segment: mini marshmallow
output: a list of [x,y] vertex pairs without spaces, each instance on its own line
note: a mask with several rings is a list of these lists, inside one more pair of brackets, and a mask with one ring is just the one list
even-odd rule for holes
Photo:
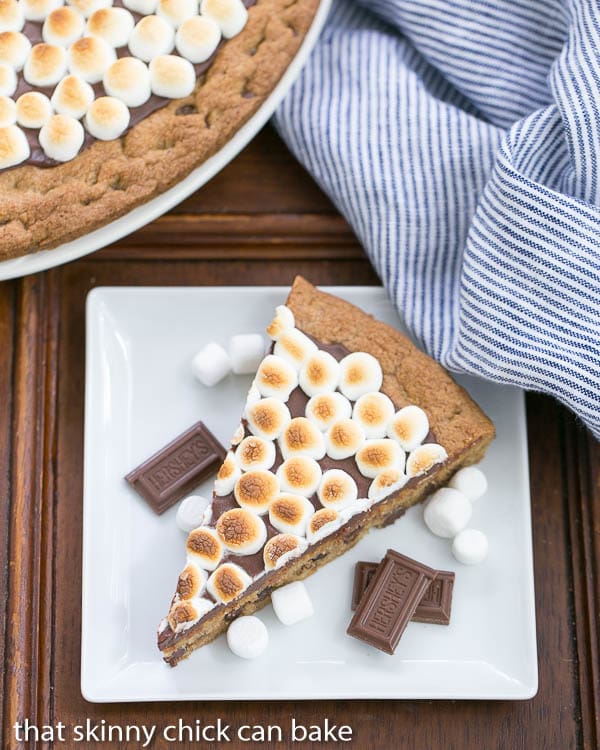
[[279,482],[275,474],[266,470],[257,469],[243,473],[236,483],[234,489],[234,495],[236,500],[241,507],[256,514],[261,515],[267,513],[271,502],[280,492]]
[[38,87],[48,87],[56,85],[65,75],[67,68],[67,54],[64,48],[58,46],[41,43],[35,45],[32,49],[25,63],[23,70],[23,74],[25,79],[30,85]]
[[0,32],[20,32],[23,28],[25,24],[25,16],[23,10],[23,5],[15,0],[0,0]]
[[174,44],[174,29],[165,20],[155,15],[149,15],[142,18],[135,27],[130,36],[128,44],[131,54],[145,62],[149,62],[158,55],[166,55],[172,51]]
[[309,521],[307,529],[307,538],[309,543],[315,543],[332,533],[340,527],[342,523],[341,515],[337,511],[332,508],[323,508],[316,511]]
[[325,442],[323,434],[314,424],[304,417],[297,417],[292,419],[283,431],[278,441],[281,453],[285,460],[293,456],[302,455],[308,456],[316,460],[322,459],[325,455],[326,451]]
[[487,556],[488,552],[488,539],[484,533],[476,529],[464,529],[457,534],[454,539],[452,545],[452,552],[455,558],[460,562],[467,565],[472,565],[481,563]]
[[472,507],[470,501],[461,493],[454,489],[448,488],[440,488],[432,495],[427,504],[424,511],[424,521],[432,533],[443,538],[452,538],[468,525],[472,514]]
[[276,306],[276,314],[269,326],[266,329],[267,333],[271,339],[276,341],[282,333],[292,330],[295,326],[295,320],[294,315],[290,308],[284,305]]
[[429,443],[419,446],[410,453],[406,461],[406,474],[410,477],[417,476],[426,472],[432,468],[435,464],[445,461],[447,457],[447,451],[441,446],[434,443]]
[[106,96],[97,99],[91,104],[85,116],[85,124],[86,128],[90,134],[99,140],[106,141],[111,141],[121,136],[128,128],[130,121],[130,114],[128,109],[122,101],[114,97]]
[[383,374],[378,360],[370,354],[363,352],[354,352],[343,358],[340,363],[341,374],[339,388],[343,395],[353,401],[372,391],[379,391],[383,381]]
[[16,120],[16,103],[12,98],[4,96],[0,96],[0,129],[15,124]]
[[9,125],[4,127],[0,127],[0,169],[11,167],[21,163],[29,157],[30,153],[30,149],[29,144],[25,135],[21,129],[15,125]]
[[277,534],[269,539],[266,543],[263,552],[263,560],[267,571],[280,568],[303,553],[307,547],[307,541],[302,537],[292,534]]
[[181,530],[187,533],[202,525],[204,513],[211,502],[208,499],[198,495],[192,495],[181,501],[177,510],[176,517],[176,523]]
[[[194,64],[205,62],[213,55],[217,48],[221,39],[221,32],[218,24],[207,16],[195,16],[183,22],[177,31],[175,41],[177,52]],[[264,352],[264,341],[263,343],[263,354]]]
[[231,440],[231,446],[237,446],[241,442],[244,437],[245,433],[244,425],[241,422],[236,429],[233,436]]
[[79,120],[63,115],[53,115],[44,125],[39,132],[39,141],[46,156],[60,162],[70,161],[79,153],[84,141],[84,130]]
[[207,583],[207,590],[218,602],[227,603],[239,596],[250,585],[252,581],[251,577],[239,566],[233,563],[224,563],[212,573]]
[[300,387],[310,397],[329,392],[335,391],[340,377],[340,366],[336,359],[326,351],[319,350],[311,355],[301,367],[298,380]]
[[22,69],[29,55],[32,48],[30,40],[22,33],[15,31],[5,31],[0,34],[0,63],[5,63],[18,72]]
[[229,344],[229,355],[232,365],[234,374],[252,374],[256,372],[265,354],[265,342],[261,334],[239,334],[231,337]]
[[249,410],[262,399],[260,392],[256,386],[255,382],[253,382],[248,391],[248,392],[244,409],[244,416],[247,418]]
[[236,656],[246,659],[254,659],[261,655],[267,648],[269,641],[269,637],[267,629],[263,622],[257,616],[241,616],[234,620],[229,626],[227,633],[227,642],[230,649]]
[[17,118],[17,122],[22,128],[39,129],[49,120],[53,113],[52,107],[50,101],[47,96],[39,92],[31,91],[23,94],[16,100]]
[[29,21],[36,22],[43,22],[48,15],[63,4],[63,0],[20,0],[20,4],[25,18]]
[[410,405],[401,409],[394,415],[389,424],[387,430],[388,437],[397,441],[405,452],[410,452],[416,448],[426,439],[430,428],[428,418],[425,412],[419,407],[415,405]]
[[[68,4],[76,9],[87,19],[95,12],[98,10],[112,6],[113,0],[67,0]],[[62,0],[60,0],[60,4],[62,4]]]
[[114,48],[124,47],[127,43],[135,25],[135,21],[131,13],[124,8],[116,7],[98,9],[91,15],[87,23],[87,34],[101,38],[105,42],[110,46]]
[[42,37],[45,43],[59,46],[68,47],[79,38],[83,35],[85,27],[84,19],[75,9],[63,6],[52,11],[45,20],[42,29]]
[[117,60],[108,68],[103,77],[103,85],[107,94],[120,100],[128,107],[138,107],[144,104],[151,96],[151,91],[149,70],[143,62],[132,57],[122,57]]
[[359,423],[354,420],[346,418],[335,421],[325,434],[325,440],[327,455],[334,460],[342,460],[353,455],[362,447],[365,442],[365,434],[363,429]]
[[155,13],[157,8],[158,0],[123,0],[124,7],[137,14],[144,16],[148,16]]
[[199,568],[193,563],[188,563],[179,576],[176,592],[182,600],[188,600],[199,596],[204,589],[207,581],[207,575],[205,571]]
[[368,497],[374,502],[378,502],[401,489],[409,479],[404,472],[399,469],[392,468],[383,471],[377,475],[371,484],[368,491]]
[[213,19],[220,26],[222,34],[227,40],[239,34],[246,24],[248,16],[248,12],[245,6],[241,0],[202,0],[200,7],[201,13]]
[[192,364],[192,371],[197,380],[207,387],[211,387],[218,383],[231,372],[231,363],[228,355],[224,348],[219,344],[215,342],[210,342],[193,357]]
[[197,0],[159,0],[156,12],[158,16],[162,18],[169,23],[176,29],[185,21],[197,15],[198,11],[198,7]]
[[236,460],[241,469],[245,471],[256,469],[270,469],[274,464],[276,455],[275,444],[271,441],[267,441],[257,436],[249,436],[242,441],[236,450],[235,455]]
[[300,581],[295,581],[274,590],[271,595],[271,600],[274,612],[279,620],[285,625],[293,625],[314,615],[314,607],[304,584]]
[[116,59],[115,50],[99,37],[91,36],[85,36],[73,43],[68,50],[68,66],[70,73],[78,76],[90,84],[100,83],[104,74]]
[[272,398],[265,398],[252,405],[251,407],[246,409],[246,416],[250,430],[254,434],[268,440],[273,440],[280,436],[284,429],[291,422],[291,416],[288,408],[283,402],[278,399]]
[[405,455],[398,443],[390,439],[384,438],[367,440],[359,450],[356,455],[356,463],[361,474],[366,477],[374,478],[382,472],[392,468],[403,470],[405,466]]
[[222,514],[217,521],[216,530],[220,540],[231,553],[242,555],[252,555],[262,549],[267,537],[266,526],[261,518],[248,510],[241,508],[235,508]]
[[294,456],[284,461],[277,470],[277,477],[279,481],[282,492],[288,492],[310,497],[315,493],[320,483],[322,476],[322,471],[317,461],[308,456]]
[[285,360],[280,357],[273,355],[267,355],[259,366],[254,383],[262,396],[267,397],[277,398],[283,401],[287,401],[291,393],[296,387],[298,382],[297,373],[294,367]]
[[167,619],[170,627],[176,633],[180,632],[187,629],[213,608],[214,604],[206,598],[195,598],[192,600],[180,600],[175,602],[172,606]]
[[214,485],[214,491],[216,496],[226,496],[232,492],[236,483],[241,476],[241,470],[233,452],[229,451],[217,474]]
[[352,477],[346,472],[340,469],[331,469],[324,472],[317,493],[319,500],[324,507],[333,509],[339,511],[353,503],[358,499],[358,491],[356,483]]
[[91,85],[76,76],[70,75],[62,79],[56,88],[51,99],[51,103],[54,109],[57,113],[71,117],[78,120],[84,116],[94,100],[94,91]]
[[213,528],[200,526],[191,530],[186,543],[186,549],[190,559],[197,565],[203,569],[211,571],[215,569],[219,564],[223,556],[224,552],[223,544],[216,532]]
[[472,502],[477,500],[483,496],[487,490],[488,484],[486,476],[478,467],[472,466],[461,468],[451,479],[448,486],[461,492]]
[[321,394],[313,397],[308,401],[305,411],[305,416],[315,423],[320,430],[325,431],[329,429],[334,422],[344,419],[350,418],[352,411],[352,407],[349,401],[340,393],[335,392]]
[[340,516],[342,523],[345,523],[356,515],[363,513],[369,510],[373,503],[369,498],[361,498],[340,510]]
[[353,411],[352,418],[360,424],[364,430],[367,438],[384,438],[388,424],[393,417],[395,408],[390,398],[386,395],[378,391],[365,394],[359,397],[355,403]]
[[305,536],[308,523],[315,511],[314,507],[308,499],[299,495],[283,493],[277,496],[271,503],[269,509],[269,520],[272,526],[280,532],[286,534],[293,534],[299,536]]
[[17,76],[13,68],[5,63],[0,63],[0,95],[3,96],[12,97],[16,90],[17,86]]
[[196,75],[193,65],[187,60],[181,57],[173,55],[161,55],[153,57],[149,65],[151,88],[153,93],[157,96],[173,99],[184,98],[192,93],[196,84]]
[[274,354],[286,360],[298,371],[310,356],[318,351],[316,344],[298,329],[294,328],[280,334],[274,346]]

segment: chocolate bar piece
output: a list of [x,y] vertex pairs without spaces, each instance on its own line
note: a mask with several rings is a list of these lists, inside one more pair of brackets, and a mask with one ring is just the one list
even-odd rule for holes
[[362,561],[356,562],[352,596],[351,606],[352,612],[356,610],[374,575],[380,563]]
[[427,588],[437,576],[437,571],[392,550],[388,550],[383,560],[376,570],[368,589],[360,602],[347,630],[348,634],[364,641],[389,654],[393,654],[402,634],[413,615]]
[[199,421],[131,472],[125,478],[132,486],[150,505],[157,514],[161,514],[196,487],[205,479],[218,470],[226,455],[225,449],[203,423]]

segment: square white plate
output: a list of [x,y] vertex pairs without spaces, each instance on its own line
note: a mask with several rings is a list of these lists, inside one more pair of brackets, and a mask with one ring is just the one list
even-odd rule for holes
[[[271,642],[266,654],[254,661],[239,660],[228,651],[224,637],[198,651],[174,669],[164,665],[156,646],[156,625],[166,613],[183,560],[185,535],[175,525],[175,507],[158,517],[123,479],[126,473],[200,418],[227,445],[241,415],[250,376],[231,376],[212,390],[202,387],[191,377],[190,362],[193,354],[211,339],[225,343],[235,333],[263,331],[289,290],[270,287],[216,288],[96,288],[88,296],[85,436],[82,655],[81,693],[91,702],[163,700],[373,698],[520,699],[532,697],[538,688],[529,488],[523,392],[466,377],[459,380],[495,422],[498,435],[483,463],[491,485],[487,495],[475,504],[471,525],[488,533],[491,550],[485,563],[469,568],[454,561],[448,541],[432,536],[423,523],[422,506],[414,507],[391,528],[371,531],[356,547],[305,581],[316,608],[314,617],[288,629],[278,622],[269,606],[258,614],[268,626]],[[410,623],[393,658],[347,636],[354,565],[359,560],[379,560],[390,546],[433,567],[456,571],[452,617],[449,627]],[[331,290],[399,329],[403,327],[382,289],[374,287],[339,287]],[[210,481],[199,491],[210,493]]]

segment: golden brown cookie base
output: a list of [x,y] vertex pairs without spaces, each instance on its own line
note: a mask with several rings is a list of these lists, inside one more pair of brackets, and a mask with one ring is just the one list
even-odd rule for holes
[[174,101],[137,124],[122,138],[109,142],[96,142],[69,163],[49,168],[26,166],[0,172],[0,260],[54,247],[90,232],[112,221],[169,189],[221,148],[262,105],[298,51],[312,22],[320,0],[259,0],[250,9],[248,23],[239,35],[222,46],[213,63],[190,97]]

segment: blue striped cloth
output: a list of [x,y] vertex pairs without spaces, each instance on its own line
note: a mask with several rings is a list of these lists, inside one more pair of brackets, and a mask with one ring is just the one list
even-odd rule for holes
[[289,146],[351,223],[409,328],[429,353],[450,369],[555,395],[578,415],[599,439],[600,435],[600,0],[336,0],[324,33],[302,75],[278,111],[275,122]]

